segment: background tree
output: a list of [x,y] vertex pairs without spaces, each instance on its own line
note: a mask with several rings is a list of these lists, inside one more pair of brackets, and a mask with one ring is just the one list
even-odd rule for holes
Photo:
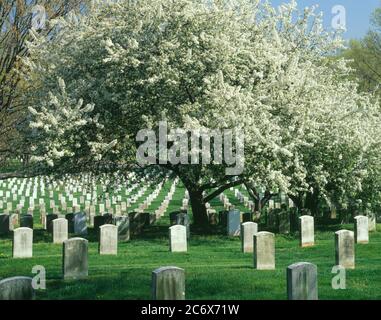
[[19,135],[19,129],[24,126],[26,111],[25,105],[22,101],[23,90],[26,90],[29,84],[24,81],[21,75],[21,70],[22,66],[20,59],[28,55],[26,43],[31,40],[29,32],[33,26],[38,29],[39,34],[46,36],[52,32],[52,29],[44,28],[44,19],[53,19],[68,14],[69,12],[81,10],[88,1],[82,0],[1,0],[0,3],[0,161],[6,159],[9,155],[12,159],[16,156],[27,157],[28,152],[24,149],[26,145],[19,147],[23,142]]
[[381,81],[381,7],[375,10],[372,16],[371,23],[371,29],[363,39],[357,40],[351,40],[348,50],[344,51],[344,57],[351,60],[350,65],[354,68],[353,76],[359,79],[359,89],[366,92],[376,92],[379,96],[381,93],[381,89],[380,85]]

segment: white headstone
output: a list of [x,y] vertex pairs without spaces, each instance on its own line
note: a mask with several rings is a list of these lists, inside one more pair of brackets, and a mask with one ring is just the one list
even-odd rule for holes
[[105,224],[105,225],[100,226],[100,232],[99,253],[102,255],[117,255],[118,245],[118,227],[114,225],[109,224]]
[[355,223],[354,227],[355,231],[355,239],[356,243],[368,244],[369,240],[369,227],[368,222],[369,224],[368,217],[366,216],[356,216],[355,219]]
[[53,220],[53,243],[57,244],[61,244],[66,240],[68,239],[68,220],[64,218],[61,218]]
[[18,228],[14,230],[13,245],[13,258],[31,258],[33,255],[33,230],[29,228],[23,227],[22,228]]
[[335,242],[336,260],[336,264],[348,269],[355,269],[355,261],[354,232],[346,230],[340,230],[335,233]]
[[299,216],[300,222],[300,243],[301,247],[306,247],[313,246],[314,244],[314,216],[305,215],[300,217]]
[[181,225],[175,225],[169,228],[170,247],[170,251],[173,252],[186,252],[187,250],[187,238],[186,227]]
[[271,270],[275,269],[275,236],[273,233],[262,231],[254,235],[254,267],[259,270]]
[[247,253],[252,253],[253,251],[253,243],[254,245],[253,239],[254,235],[258,232],[258,227],[257,223],[251,222],[246,222],[241,224],[241,244],[242,252]]
[[239,236],[240,234],[241,215],[239,210],[235,209],[228,211],[227,224],[227,228],[228,236]]

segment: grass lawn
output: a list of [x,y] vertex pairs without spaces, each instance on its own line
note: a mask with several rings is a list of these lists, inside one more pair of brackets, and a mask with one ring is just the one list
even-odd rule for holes
[[30,259],[11,259],[11,240],[0,239],[0,278],[18,275],[32,276],[31,271],[33,266],[42,265],[46,268],[47,278],[47,290],[38,292],[37,299],[150,299],[151,271],[161,266],[173,265],[184,268],[186,272],[186,299],[286,299],[286,267],[295,262],[306,261],[318,265],[319,299],[381,299],[381,232],[372,233],[368,245],[356,245],[356,269],[347,271],[347,290],[335,290],[331,288],[332,277],[331,270],[334,264],[334,242],[333,231],[317,232],[315,247],[299,249],[297,237],[291,236],[286,237],[278,235],[276,239],[276,271],[261,271],[253,269],[253,255],[240,253],[240,240],[218,235],[207,236],[193,235],[187,253],[172,253],[168,252],[167,226],[155,225],[146,230],[142,236],[127,243],[120,243],[118,256],[100,256],[97,252],[98,243],[90,232],[89,237],[89,279],[79,281],[63,281],[61,269],[62,259],[61,252],[63,247],[49,243],[52,237],[41,230],[35,230],[34,257]]
[[[33,277],[32,268],[37,265],[46,267],[47,289],[37,292],[37,299],[151,299],[151,272],[158,267],[172,265],[184,268],[186,273],[186,299],[286,299],[286,267],[292,263],[304,261],[318,265],[319,299],[381,299],[381,224],[378,231],[370,234],[370,243],[366,245],[356,245],[356,269],[347,271],[346,290],[333,290],[330,284],[334,275],[330,272],[335,263],[334,242],[334,231],[344,228],[354,230],[352,225],[341,226],[337,225],[322,228],[318,225],[315,236],[316,246],[300,249],[297,235],[284,236],[276,235],[276,271],[261,271],[253,269],[253,255],[241,253],[240,239],[224,236],[224,230],[215,229],[214,234],[208,236],[192,233],[187,253],[169,253],[168,233],[169,221],[168,213],[177,210],[181,207],[185,189],[179,184],[169,205],[166,215],[147,229],[139,236],[126,243],[119,243],[118,256],[99,256],[98,251],[98,243],[92,228],[89,232],[89,279],[79,281],[62,281],[62,246],[52,244],[52,236],[41,228],[38,210],[34,211],[34,236],[33,259],[12,259],[12,245],[11,236],[0,236],[0,279],[21,275]],[[158,207],[168,192],[172,182],[168,181],[159,195],[147,210],[151,213]],[[230,189],[226,193],[230,200],[239,210],[246,210],[234,197],[234,193]],[[217,198],[210,202],[217,211],[222,209],[222,204]],[[139,200],[143,200],[153,189],[149,188]],[[260,231],[266,230],[260,226]]]

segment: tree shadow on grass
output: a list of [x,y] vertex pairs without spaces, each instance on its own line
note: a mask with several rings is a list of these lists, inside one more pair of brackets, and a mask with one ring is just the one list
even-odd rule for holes
[[[155,225],[157,224],[145,227],[140,234],[131,237],[134,239],[149,240],[161,239],[165,238],[167,239],[169,235],[169,225]],[[226,236],[226,228],[219,226],[209,226],[204,228],[200,228],[190,224],[191,239],[195,236]]]
[[34,229],[33,232],[33,242],[36,243],[41,243],[39,242],[47,243],[51,243],[53,242],[53,238],[52,233],[48,233],[48,231],[43,229]]
[[7,233],[0,234],[0,240],[12,240],[13,236],[13,233],[11,232]]
[[245,265],[241,265],[243,266],[229,266],[229,269],[245,270],[254,270],[252,271],[256,270],[253,266]]
[[349,227],[348,225],[336,224],[316,224],[315,227],[315,233],[316,231],[325,232],[335,232],[339,230],[348,228]]
[[131,237],[132,239],[147,240],[152,240],[159,239],[168,238],[169,228],[169,226],[152,225],[152,226],[145,227],[140,234],[134,235]]

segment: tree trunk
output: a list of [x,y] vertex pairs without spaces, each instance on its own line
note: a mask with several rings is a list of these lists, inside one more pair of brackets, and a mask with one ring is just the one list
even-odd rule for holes
[[194,225],[195,225],[202,228],[208,227],[209,223],[206,206],[203,198],[202,191],[196,190],[192,190],[188,189],[189,193],[192,210],[193,215],[193,219]]
[[297,196],[290,194],[288,194],[288,196],[293,202],[297,209],[299,210],[303,209],[303,205],[302,196],[300,194]]
[[306,196],[305,207],[309,209],[311,212],[312,216],[314,216],[316,217],[318,213],[319,199],[319,191],[316,187],[315,189],[314,187],[313,192],[308,192]]

